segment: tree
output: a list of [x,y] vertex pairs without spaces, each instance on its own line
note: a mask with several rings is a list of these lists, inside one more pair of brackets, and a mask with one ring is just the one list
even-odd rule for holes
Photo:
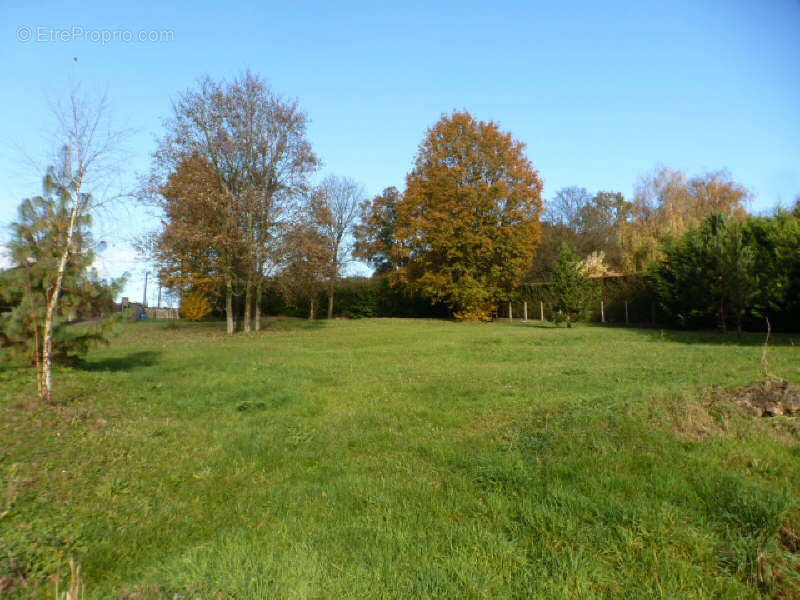
[[180,314],[189,321],[202,321],[212,312],[213,308],[206,295],[199,289],[194,289],[181,298],[180,307]]
[[173,118],[167,122],[167,131],[154,158],[154,170],[149,190],[159,192],[169,174],[175,172],[183,161],[194,155],[202,156],[210,164],[226,203],[219,217],[226,223],[235,223],[237,234],[243,245],[243,254],[238,261],[229,263],[220,274],[225,292],[228,334],[234,332],[233,297],[237,287],[243,288],[245,299],[244,331],[250,331],[254,320],[256,329],[260,328],[260,298],[265,270],[277,264],[274,254],[285,205],[307,189],[307,177],[316,169],[318,162],[306,138],[307,116],[299,109],[296,101],[285,100],[271,91],[263,80],[249,71],[230,83],[216,82],[207,77],[201,81],[198,89],[186,91],[175,105]]
[[313,320],[316,316],[316,304],[330,270],[330,254],[328,241],[310,211],[300,211],[294,218],[283,237],[282,262],[279,281],[286,297],[295,301],[307,299],[309,306],[308,319]]
[[758,289],[754,247],[747,243],[744,224],[722,214],[712,214],[698,226],[693,227],[679,238],[667,238],[663,247],[664,258],[655,268],[652,275],[655,289],[659,302],[665,313],[682,325],[701,324],[711,316],[715,317],[720,328],[726,332],[730,314],[734,316],[738,332],[742,331],[742,321],[745,315],[753,306]]
[[753,268],[755,293],[753,301],[752,312],[755,316],[770,320],[779,327],[791,328],[800,322],[800,214],[778,209],[773,216],[751,217],[743,225],[746,244],[752,249],[754,264]]
[[588,256],[594,253],[602,253],[610,268],[620,270],[623,266],[621,240],[620,234],[631,213],[631,205],[620,193],[601,191],[592,196],[583,188],[573,186],[559,190],[552,200],[548,202],[542,229],[541,241],[530,276],[534,280],[548,280],[560,255],[561,244],[565,242],[573,246],[580,256]]
[[594,252],[602,252],[610,267],[619,270],[623,268],[622,251],[620,243],[620,232],[631,215],[631,203],[627,201],[621,193],[615,192],[600,191],[593,196],[590,202],[584,205],[579,212],[579,229],[581,233],[580,246],[581,254],[585,255]]
[[745,219],[749,192],[724,171],[707,173],[690,179],[682,172],[660,167],[639,180],[629,219],[623,223],[621,234],[624,268],[628,271],[646,270],[653,261],[659,257],[660,241],[665,236],[680,236],[691,228],[699,225],[704,218],[714,213],[727,215],[736,219]]
[[347,243],[357,221],[364,193],[360,185],[351,179],[327,176],[317,188],[311,198],[310,211],[318,232],[324,238],[328,256],[327,278],[328,282],[328,319],[333,318],[335,288],[343,268],[350,256],[350,250]]
[[458,319],[487,319],[498,302],[510,300],[531,264],[539,240],[542,184],[537,173],[525,155],[523,144],[491,122],[479,122],[466,112],[457,112],[443,118],[428,131],[419,149],[414,169],[407,177],[407,191],[397,207],[397,243],[393,250],[393,259],[397,267],[393,277],[410,288],[435,300],[448,302]]
[[159,267],[159,277],[166,287],[178,291],[181,296],[197,291],[206,297],[223,296],[231,329],[233,316],[233,283],[238,274],[237,268],[242,264],[247,248],[241,237],[237,216],[228,210],[232,202],[229,193],[225,192],[212,166],[205,156],[194,154],[183,159],[169,175],[158,196],[162,217],[162,227],[150,240],[147,252]]
[[90,233],[90,217],[86,213],[73,221],[69,256],[59,279],[58,271],[63,251],[63,245],[73,210],[71,191],[58,181],[52,169],[45,178],[43,195],[23,200],[20,206],[18,220],[11,225],[12,236],[9,247],[13,267],[3,272],[0,287],[0,302],[12,308],[10,314],[0,317],[0,344],[8,358],[19,358],[36,366],[39,397],[50,398],[45,387],[47,380],[43,377],[45,326],[49,302],[59,284],[59,302],[50,322],[51,339],[48,354],[51,363],[74,362],[83,357],[91,342],[106,342],[111,322],[103,320],[84,327],[70,323],[83,319],[97,319],[110,311],[114,295],[120,288],[122,279],[106,285],[91,268],[94,258]]
[[581,262],[574,248],[567,243],[563,243],[561,247],[557,261],[547,288],[547,293],[553,316],[554,321],[557,325],[564,320],[569,328],[573,322],[585,317],[593,291],[591,281],[583,272]]
[[753,248],[746,244],[743,229],[740,223],[732,222],[723,215],[713,214],[701,225],[701,230],[708,229],[706,237],[709,248],[709,274],[712,278],[714,295],[718,297],[718,313],[720,325],[723,332],[727,331],[728,312],[733,313],[738,334],[742,333],[742,321],[745,314],[752,306],[756,290],[755,286],[754,255]]
[[581,233],[582,220],[581,216],[586,206],[593,200],[591,195],[584,187],[572,186],[560,189],[551,200],[546,203],[545,207],[544,220],[554,226],[558,226],[577,236]]
[[59,232],[57,259],[52,265],[52,285],[46,286],[46,298],[42,324],[41,355],[38,390],[40,399],[51,402],[53,393],[52,368],[54,357],[54,335],[59,302],[65,275],[69,268],[70,259],[75,256],[76,229],[85,217],[92,214],[100,203],[112,199],[106,194],[101,192],[100,186],[112,173],[114,166],[114,154],[127,133],[113,128],[106,98],[102,96],[96,103],[83,98],[78,87],[73,87],[66,102],[54,107],[57,129],[55,134],[56,144],[59,148],[59,169],[48,169],[47,193],[55,192],[62,197],[69,209],[66,213],[59,213],[64,222],[53,224],[53,228]]
[[355,228],[355,255],[371,264],[377,274],[385,274],[394,270],[396,266],[393,260],[393,250],[397,233],[398,206],[403,198],[402,193],[394,187],[389,187],[371,200],[364,201],[361,206],[360,223]]

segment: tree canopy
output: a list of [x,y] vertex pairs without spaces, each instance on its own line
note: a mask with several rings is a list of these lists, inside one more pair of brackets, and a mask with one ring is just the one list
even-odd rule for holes
[[458,319],[487,319],[497,303],[511,297],[531,265],[539,239],[542,183],[537,172],[525,154],[523,144],[501,130],[496,123],[479,121],[466,112],[456,112],[444,117],[428,131],[419,149],[414,168],[407,178],[407,190],[397,205],[397,239],[393,249],[393,258],[397,266],[394,277],[404,284],[452,307]]

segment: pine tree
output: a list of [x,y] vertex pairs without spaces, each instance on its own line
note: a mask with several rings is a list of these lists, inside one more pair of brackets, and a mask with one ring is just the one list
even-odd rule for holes
[[[11,313],[0,318],[0,346],[6,359],[23,360],[37,366],[37,381],[40,394],[44,383],[42,376],[44,328],[47,306],[55,292],[64,239],[71,220],[72,200],[69,189],[58,181],[51,169],[45,179],[42,195],[24,200],[19,207],[18,221],[12,224],[12,237],[9,247],[13,267],[2,273],[3,284],[0,288],[0,302],[12,307]],[[111,322],[103,321],[89,327],[70,325],[72,321],[95,318],[110,310],[114,294],[121,281],[106,285],[91,267],[94,257],[89,231],[90,217],[84,214],[73,220],[72,242],[61,280],[57,309],[53,323],[53,345],[51,355],[54,363],[72,362],[80,359],[93,341],[106,341]]]
[[663,258],[652,272],[651,279],[661,307],[667,315],[683,326],[707,324],[715,317],[720,328],[725,332],[731,315],[735,319],[737,331],[741,333],[743,317],[754,308],[759,289],[756,267],[756,248],[746,239],[747,226],[723,214],[712,214],[698,226],[692,228],[678,239],[667,239],[662,247]]
[[563,243],[548,287],[548,293],[554,320],[557,325],[564,320],[569,328],[573,322],[585,317],[592,296],[593,288],[590,280],[584,273],[581,267],[581,262],[574,248],[567,243]]

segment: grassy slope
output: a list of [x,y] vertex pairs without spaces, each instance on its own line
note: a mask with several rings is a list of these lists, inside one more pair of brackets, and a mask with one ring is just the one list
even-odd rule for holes
[[[130,324],[109,348],[93,352],[86,367],[56,373],[63,405],[30,411],[21,407],[30,386],[29,372],[0,371],[0,502],[0,539],[32,571],[53,572],[58,554],[79,556],[92,598],[131,592],[219,591],[237,597],[554,597],[575,596],[750,597],[758,595],[758,552],[773,564],[782,556],[775,541],[780,523],[795,509],[800,488],[800,457],[791,424],[749,420],[719,405],[706,409],[694,390],[710,384],[738,384],[757,378],[760,352],[756,336],[737,343],[736,337],[583,326],[568,330],[529,324],[472,324],[403,320],[368,320],[309,323],[272,322],[265,333],[227,339],[217,324],[166,329],[163,323]],[[773,372],[800,381],[798,350],[780,336],[772,353]]]

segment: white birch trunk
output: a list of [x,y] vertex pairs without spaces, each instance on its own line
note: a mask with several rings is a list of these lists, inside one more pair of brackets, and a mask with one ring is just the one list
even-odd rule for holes
[[72,243],[74,228],[78,214],[80,191],[79,186],[75,193],[75,198],[68,228],[66,242],[59,263],[55,285],[47,304],[43,331],[42,350],[41,371],[38,375],[40,379],[40,398],[48,402],[52,401],[53,388],[52,375],[53,326],[64,275],[68,261]]

